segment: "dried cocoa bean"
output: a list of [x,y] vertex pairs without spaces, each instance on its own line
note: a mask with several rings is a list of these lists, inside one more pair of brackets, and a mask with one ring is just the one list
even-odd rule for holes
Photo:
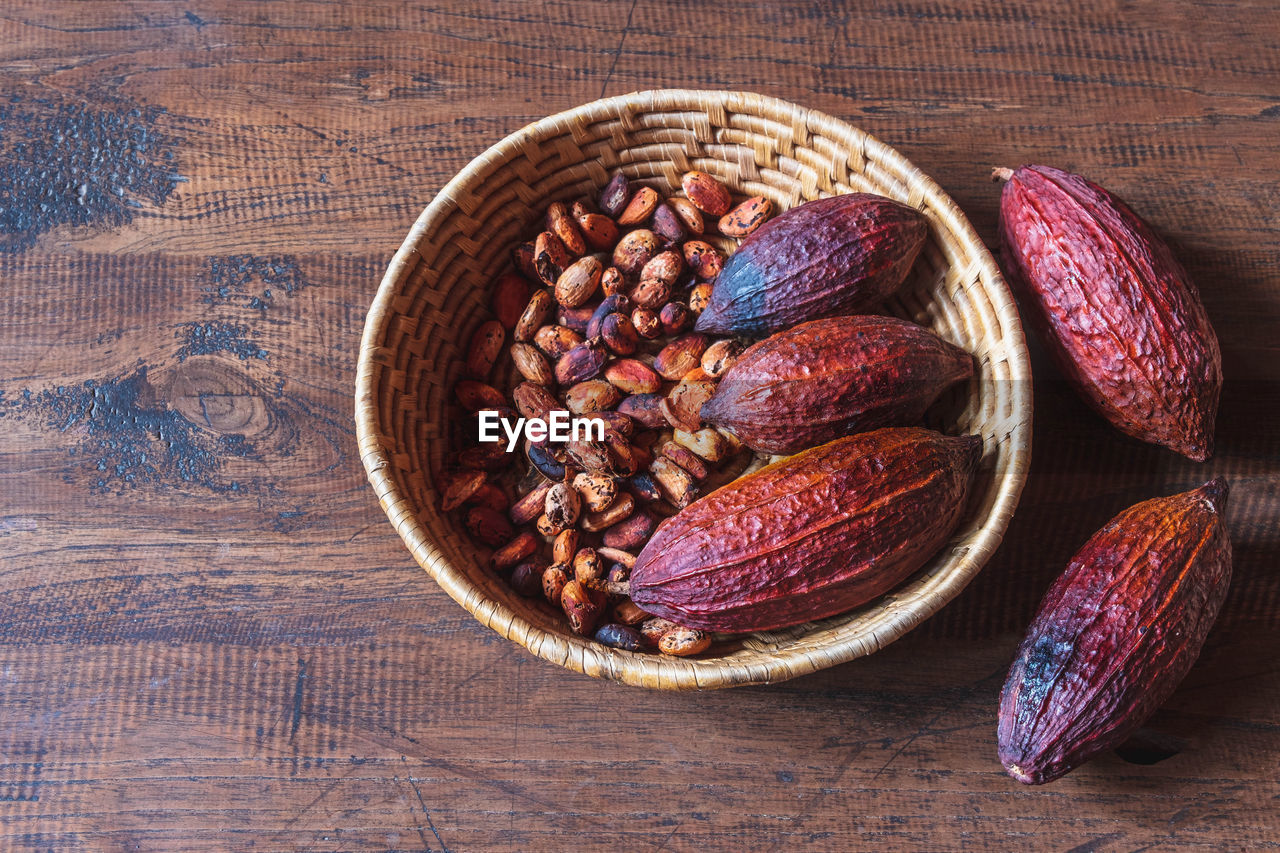
[[509,518],[515,525],[522,525],[533,521],[544,512],[546,495],[554,483],[547,481],[543,481],[532,490],[513,503],[508,513]]
[[667,202],[661,202],[653,210],[651,229],[660,240],[666,245],[677,244],[684,240],[687,232],[684,226]]
[[663,654],[675,656],[688,656],[698,654],[705,651],[710,647],[711,641],[710,635],[702,631],[681,626],[676,627],[662,634],[657,645],[659,651]]
[[611,313],[620,312],[625,313],[631,311],[631,301],[625,294],[612,294],[605,297],[594,310],[587,327],[586,337],[598,337],[601,333],[604,319]]
[[681,627],[669,620],[658,617],[651,617],[640,623],[638,630],[646,644],[656,649],[662,636],[671,631]]
[[543,385],[529,381],[519,383],[513,391],[513,396],[516,407],[520,415],[526,418],[533,418],[546,419],[551,412],[562,408],[561,404],[551,392]]
[[604,378],[628,395],[651,394],[660,390],[662,386],[662,378],[651,368],[642,361],[629,358],[619,358],[609,363],[604,370]]
[[483,470],[462,470],[454,473],[446,477],[443,484],[441,506],[442,511],[448,512],[461,506],[486,484],[487,476]]
[[658,193],[652,188],[642,186],[635,191],[626,206],[617,218],[617,223],[622,226],[638,225],[647,221],[660,200]]
[[539,349],[532,344],[516,342],[511,345],[510,353],[514,366],[524,379],[538,385],[547,386],[555,384],[555,378],[551,365]]
[[551,525],[561,530],[572,527],[576,524],[581,512],[581,500],[576,490],[568,483],[561,482],[553,485],[546,495],[544,506],[544,512]]
[[739,448],[732,443],[727,436],[713,428],[705,428],[694,432],[690,432],[676,429],[673,434],[673,442],[691,451],[700,457],[711,462],[717,462],[737,452]]
[[645,427],[654,429],[666,426],[667,422],[661,410],[662,395],[654,393],[642,393],[630,395],[618,404],[618,411],[628,416]]
[[615,354],[624,356],[634,354],[640,346],[640,336],[629,317],[620,313],[612,313],[605,317],[601,325],[600,335],[606,346]]
[[622,550],[633,549],[638,550],[642,547],[654,530],[655,522],[652,516],[643,510],[636,510],[629,517],[605,530],[602,539],[603,543],[608,547]]
[[685,194],[693,205],[702,212],[717,217],[723,216],[730,209],[731,199],[728,189],[713,176],[705,172],[695,170],[686,173],[682,178],[681,185]]
[[516,270],[527,279],[531,281],[538,281],[539,277],[534,264],[534,258],[536,246],[532,240],[518,245],[512,252],[512,261]]
[[693,476],[667,457],[659,456],[653,460],[648,469],[664,499],[678,509],[684,509],[698,497],[698,490]]
[[628,204],[631,193],[629,181],[621,172],[616,172],[608,183],[601,191],[597,201],[599,209],[608,216],[615,218],[621,214]]
[[539,288],[533,292],[525,308],[516,324],[513,334],[513,340],[520,342],[531,342],[538,330],[543,326],[552,305],[552,299],[549,292]]
[[578,259],[564,269],[555,282],[555,299],[560,305],[571,308],[577,307],[589,300],[598,288],[603,269],[601,262],[593,256],[588,255]]
[[600,471],[586,471],[576,475],[573,481],[573,486],[582,499],[588,512],[600,512],[608,508],[616,498],[618,493],[616,481],[610,476]]
[[548,231],[539,233],[535,241],[534,258],[534,268],[538,278],[546,285],[553,286],[563,271],[571,262],[571,257],[564,245],[556,235]]
[[595,640],[607,646],[634,652],[641,650],[644,641],[635,629],[621,624],[611,623],[602,626],[596,631],[594,636]]
[[631,314],[631,322],[637,333],[642,338],[651,340],[658,338],[662,333],[662,328],[658,314],[648,308],[638,307]]
[[641,269],[640,278],[655,280],[663,283],[670,288],[675,285],[684,267],[683,257],[679,251],[671,250],[664,250],[653,257]]
[[694,316],[685,303],[673,301],[665,304],[659,312],[659,317],[664,333],[668,335],[677,335],[688,329],[694,320]]
[[567,327],[580,334],[585,334],[594,310],[589,306],[582,306],[573,308],[561,306],[557,313],[557,323]]
[[556,324],[550,324],[539,329],[533,339],[534,344],[550,359],[557,360],[575,346],[583,342],[583,337],[567,327]]
[[570,386],[594,377],[599,374],[609,356],[608,352],[599,338],[591,338],[576,346],[558,360],[554,372],[555,379],[563,386]]
[[669,419],[673,428],[695,433],[703,426],[699,411],[717,392],[716,383],[709,380],[700,381],[682,381],[672,388],[667,397],[667,401],[670,407]]
[[621,293],[627,288],[627,284],[624,274],[614,266],[609,266],[604,271],[601,278],[600,287],[605,296],[609,296]]
[[510,501],[505,492],[497,485],[490,483],[485,483],[466,499],[466,503],[485,507],[504,514],[510,509]]
[[510,540],[514,533],[514,529],[506,517],[501,513],[485,507],[473,506],[468,509],[465,519],[465,527],[471,538],[491,547],[497,547]]
[[646,229],[636,229],[624,235],[619,241],[612,254],[613,265],[623,273],[629,275],[636,275],[659,250],[659,241],[653,233]]
[[616,405],[622,398],[622,393],[610,383],[602,379],[595,379],[578,383],[565,392],[565,404],[574,415],[586,415],[606,411]]
[[627,491],[640,501],[647,503],[654,503],[662,498],[662,493],[652,475],[646,472],[640,472],[625,480]]
[[490,304],[491,310],[506,331],[513,331],[528,301],[530,294],[530,285],[524,277],[515,273],[505,273],[496,280]]
[[637,626],[650,616],[627,597],[615,604],[612,613],[615,622],[629,626]]
[[724,261],[722,256],[717,249],[708,243],[698,240],[691,240],[684,243],[683,250],[686,263],[700,281],[707,282],[715,280],[722,270]]
[[497,550],[491,555],[489,563],[491,568],[498,571],[504,571],[512,568],[535,553],[538,543],[537,537],[530,532],[520,532],[505,545]]
[[579,549],[573,558],[573,576],[580,584],[588,585],[593,581],[603,580],[607,570],[605,565],[594,548],[587,547]]
[[589,247],[597,251],[611,251],[619,237],[619,229],[612,219],[599,213],[587,212],[576,218],[579,229]]
[[570,579],[567,564],[556,563],[546,568],[543,572],[541,580],[542,593],[547,601],[558,606],[562,599],[563,590]]
[[663,443],[659,451],[661,455],[670,459],[686,471],[696,480],[702,480],[708,476],[709,472],[701,457],[672,440]]
[[709,303],[713,292],[713,285],[709,283],[704,283],[698,285],[691,289],[689,296],[688,303],[690,310],[696,315],[700,315]]
[[746,347],[738,340],[724,339],[711,344],[703,354],[700,366],[709,378],[718,379],[734,365]]
[[701,211],[687,198],[675,197],[665,201],[669,206],[686,231],[693,236],[704,234],[705,226]]
[[571,579],[564,585],[561,595],[560,603],[574,633],[585,636],[591,635],[605,608],[607,600],[604,592],[586,588],[578,580]]
[[580,532],[575,529],[566,529],[555,537],[552,547],[552,563],[560,563],[571,564],[574,556],[578,549],[580,541]]
[[571,218],[565,205],[561,202],[554,202],[548,208],[546,216],[546,223],[547,229],[558,237],[569,254],[573,256],[580,256],[585,254],[587,250],[586,242],[583,235],[576,222]]
[[641,308],[654,312],[658,311],[671,297],[672,289],[670,285],[655,279],[642,279],[630,292],[631,301]]
[[701,357],[708,345],[708,340],[703,334],[689,333],[674,340],[665,346],[655,358],[654,368],[663,378],[674,381],[679,379],[690,370],[700,365]]
[[461,380],[455,384],[455,395],[464,408],[471,412],[496,409],[506,406],[506,399],[500,391],[485,383],[473,380]]
[[524,561],[515,567],[510,578],[510,585],[519,595],[530,598],[537,597],[543,590],[543,577],[546,566],[545,561],[534,559]]
[[760,195],[748,199],[727,212],[718,222],[718,230],[725,236],[737,239],[743,238],[754,232],[773,214],[773,203]]
[[635,508],[634,500],[629,493],[623,492],[617,496],[610,506],[599,512],[585,514],[581,523],[582,529],[588,532],[600,532],[629,517]]

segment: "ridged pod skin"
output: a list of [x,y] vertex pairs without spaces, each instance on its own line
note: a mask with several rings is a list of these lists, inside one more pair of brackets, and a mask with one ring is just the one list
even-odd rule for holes
[[1026,165],[1012,172],[1001,193],[1000,224],[1004,265],[1024,312],[1062,371],[1091,406],[1123,433],[1202,461],[1211,456],[1214,424],[1222,381],[1219,344],[1194,284],[1163,241],[1121,200],[1082,177],[1046,166]]
[[891,317],[857,316],[814,320],[773,335],[749,347],[722,378],[714,396],[701,408],[702,419],[732,432],[749,448],[768,453],[792,453],[850,433],[882,427],[914,425],[943,390],[973,374],[972,356],[917,324]]
[[662,523],[639,555],[630,578],[630,598],[645,611],[695,629],[736,632],[780,628],[837,614],[875,599],[913,574],[942,546],[963,513],[971,474],[981,453],[982,440],[975,436],[950,437],[921,428],[889,428],[843,438],[778,462],[720,488]]
[[925,242],[929,227],[923,215],[914,208],[875,194],[854,193],[806,202],[776,216],[749,235],[727,261],[714,283],[711,298],[695,325],[698,332],[763,336],[810,319],[864,311],[889,297],[900,287]]
[[1119,745],[1170,696],[1194,663],[1225,597],[1231,574],[1230,544],[1224,518],[1228,487],[1221,477],[1193,491],[1139,503],[1116,516],[1084,545],[1048,592],[1018,652],[1001,696],[998,733],[999,758],[1011,776],[1030,785],[1057,779],[1095,755]]

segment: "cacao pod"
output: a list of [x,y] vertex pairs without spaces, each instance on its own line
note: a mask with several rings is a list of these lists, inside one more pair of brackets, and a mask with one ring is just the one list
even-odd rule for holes
[[689,627],[728,632],[768,630],[834,615],[873,600],[913,574],[942,546],[963,513],[971,475],[983,445],[977,436],[949,437],[921,428],[889,428],[843,438],[783,460],[734,481],[685,508],[661,524],[638,557],[630,579],[630,598],[644,610]]
[[1222,379],[1219,344],[1195,287],[1166,244],[1124,202],[1084,178],[1046,166],[1028,165],[1009,173],[1001,194],[1000,223],[1003,264],[1023,309],[1062,372],[1094,409],[1122,432],[1204,462],[1212,453],[1213,431]]
[[924,216],[914,208],[875,194],[855,193],[807,202],[775,216],[748,236],[726,262],[714,282],[710,301],[694,326],[697,331],[724,334],[766,335],[806,320],[863,311],[890,297],[901,285],[924,244],[929,228]]
[[1223,517],[1228,489],[1221,477],[1193,491],[1139,503],[1116,516],[1084,545],[1045,596],[1012,665],[1001,698],[998,732],[999,758],[1011,776],[1024,783],[1037,785],[1058,778],[1096,754],[1119,745],[1167,699],[1192,666],[1225,597],[1231,571],[1230,545]]
[[701,407],[702,419],[733,432],[748,448],[771,453],[792,453],[850,433],[888,426],[915,424],[941,392],[954,383],[972,375],[973,361],[971,355],[915,323],[890,317],[860,316],[810,321],[774,335],[749,347],[723,376],[711,399]]

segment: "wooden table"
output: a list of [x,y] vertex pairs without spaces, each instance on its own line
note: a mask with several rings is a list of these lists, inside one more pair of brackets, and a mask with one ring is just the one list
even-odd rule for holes
[[[74,2],[11,0],[0,13],[0,802],[0,850],[450,850],[1259,849],[1280,847],[1280,572],[1277,331],[1280,251],[1280,22],[1270,4],[1055,3],[734,4],[514,2]],[[1038,354],[1033,472],[1005,544],[975,583],[938,617],[880,654],[781,685],[699,695],[654,694],[578,676],[536,659],[479,625],[417,569],[379,509],[358,462],[351,418],[354,368],[363,315],[389,258],[431,194],[485,147],[533,119],[605,95],[668,85],[758,90],[844,117],[893,145],[941,182],[993,243],[998,191],[987,179],[991,165],[1039,161],[1083,172],[1123,195],[1167,236],[1198,282],[1223,344],[1226,377],[1215,458],[1199,465],[1119,437],[1062,388]],[[1042,789],[1021,788],[994,759],[995,700],[1014,647],[1047,584],[1093,529],[1133,501],[1194,486],[1218,473],[1231,478],[1235,584],[1201,660],[1140,741]]]

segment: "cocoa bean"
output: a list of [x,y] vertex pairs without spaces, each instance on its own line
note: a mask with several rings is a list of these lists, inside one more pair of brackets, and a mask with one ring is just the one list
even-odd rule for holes
[[555,282],[555,299],[562,306],[573,308],[584,304],[597,290],[603,270],[601,262],[593,256],[587,255],[575,261],[564,269]]
[[660,200],[658,193],[652,188],[642,186],[635,191],[626,206],[617,218],[618,225],[625,226],[637,225],[647,221]]
[[491,310],[506,331],[513,331],[528,301],[530,294],[530,285],[524,277],[515,273],[504,273],[496,280],[490,302]]
[[513,334],[513,340],[521,342],[531,342],[538,330],[543,326],[552,305],[552,299],[549,292],[539,288],[533,292],[525,308],[516,324]]
[[725,236],[738,239],[744,238],[755,231],[773,214],[773,203],[760,195],[748,199],[727,212],[718,222],[718,230]]
[[681,185],[685,194],[693,205],[702,212],[717,217],[722,216],[730,210],[731,199],[728,189],[713,176],[705,172],[695,170],[686,173],[682,178]]
[[539,349],[532,344],[516,342],[511,345],[510,354],[515,367],[524,379],[538,385],[547,386],[555,384],[555,378],[551,365]]
[[658,253],[659,241],[653,233],[646,229],[637,229],[622,236],[612,254],[613,265],[623,273],[629,275],[636,275],[652,257]]

